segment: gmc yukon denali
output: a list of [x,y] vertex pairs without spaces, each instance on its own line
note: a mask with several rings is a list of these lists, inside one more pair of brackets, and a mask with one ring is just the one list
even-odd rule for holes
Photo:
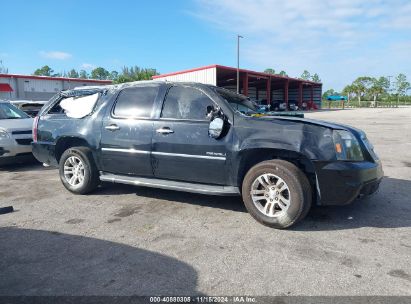
[[61,92],[52,98],[39,113],[33,124],[33,153],[40,162],[59,167],[60,180],[67,189],[76,194],[85,194],[96,189],[100,182],[120,183],[214,195],[241,195],[247,210],[258,221],[265,225],[276,228],[290,227],[305,217],[313,203],[320,205],[337,205],[348,204],[358,197],[375,193],[383,176],[382,166],[364,132],[349,126],[301,118],[261,115],[256,104],[246,97],[218,87],[195,83],[178,83],[146,81],[113,86],[85,87]]

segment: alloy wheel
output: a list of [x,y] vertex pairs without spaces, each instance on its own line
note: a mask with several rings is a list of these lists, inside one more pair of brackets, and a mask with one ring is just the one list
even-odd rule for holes
[[276,217],[280,216],[286,212],[289,207],[291,202],[290,191],[288,186],[284,180],[278,176],[274,174],[269,173],[265,173],[256,178],[252,184],[250,192],[252,200],[255,206],[260,212],[269,217]]
[[84,165],[80,158],[75,156],[71,156],[65,161],[64,166],[64,176],[67,182],[68,183],[72,186],[76,187],[80,187],[84,183],[85,171]]

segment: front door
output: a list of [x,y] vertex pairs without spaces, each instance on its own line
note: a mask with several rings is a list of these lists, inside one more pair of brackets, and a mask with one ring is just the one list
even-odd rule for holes
[[201,90],[189,86],[179,85],[175,85],[170,88],[166,96],[159,119],[154,122],[153,131],[153,142],[152,155],[154,175],[158,178],[212,184],[217,184],[224,185],[226,182],[226,155],[227,151],[226,147],[229,135],[217,140],[208,136],[209,122],[207,118],[207,106],[215,106],[214,102]]
[[103,171],[118,174],[145,176],[153,176],[150,156],[151,150],[153,127],[152,115],[154,102],[159,90],[159,85],[147,85],[123,89],[119,94],[112,109],[107,113],[103,121],[102,129],[101,148],[101,164]]

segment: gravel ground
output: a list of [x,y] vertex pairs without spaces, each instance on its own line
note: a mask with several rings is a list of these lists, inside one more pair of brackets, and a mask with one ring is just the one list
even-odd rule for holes
[[409,192],[411,188],[411,108],[394,109],[370,109],[323,111],[307,114],[307,117],[351,124],[366,131],[382,160],[386,176],[377,194],[348,206],[314,208],[305,220],[290,230],[280,231],[261,226],[249,216],[239,198],[216,197],[118,185],[106,185],[91,195],[85,196],[72,195],[63,188],[55,169],[42,167],[36,164],[12,166],[0,169],[0,206],[14,205],[16,212],[0,216],[0,295],[195,295],[411,295],[411,201]]

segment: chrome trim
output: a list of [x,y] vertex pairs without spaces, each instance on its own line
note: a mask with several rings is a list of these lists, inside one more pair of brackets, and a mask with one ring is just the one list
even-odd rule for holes
[[105,126],[105,129],[111,131],[121,130],[120,129],[120,127],[114,124],[110,124],[112,125]]
[[200,155],[182,154],[176,153],[158,152],[154,151],[152,152],[143,150],[129,149],[106,148],[105,148],[102,148],[102,151],[121,152],[125,153],[140,154],[148,154],[152,153],[153,155],[170,156],[180,157],[191,158],[205,159],[218,160],[225,161],[227,157],[213,156]]
[[316,188],[320,201],[321,199],[321,193],[319,185],[318,177],[316,173],[315,175],[316,181]]
[[131,185],[157,188],[171,190],[176,190],[194,193],[198,193],[212,195],[225,195],[229,196],[234,195],[239,195],[240,191],[238,187],[230,186],[224,186],[203,184],[199,184],[187,182],[174,181],[168,180],[164,180],[152,178],[147,178],[128,176],[124,176],[118,175],[102,172],[100,172],[100,180],[106,182],[129,184]]
[[160,128],[156,130],[157,133],[162,134],[170,134],[175,132],[169,128],[163,127],[164,128]]
[[209,159],[217,160],[221,160],[225,161],[226,159],[226,157],[209,156],[201,155],[182,154],[174,153],[159,152],[153,151],[152,154],[156,155],[169,156],[173,156],[189,158]]
[[150,151],[141,150],[131,149],[126,149],[108,148],[102,148],[102,151],[120,152],[126,153],[139,154],[150,154]]

